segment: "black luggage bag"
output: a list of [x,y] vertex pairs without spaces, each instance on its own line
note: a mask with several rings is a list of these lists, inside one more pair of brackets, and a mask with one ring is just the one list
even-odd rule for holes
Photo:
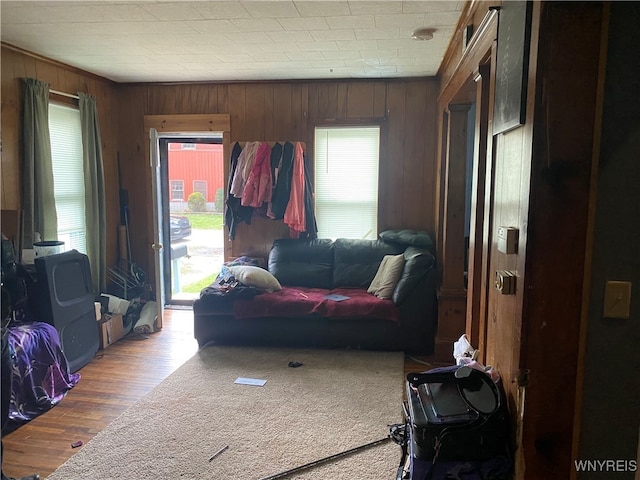
[[440,478],[479,479],[506,479],[511,468],[509,420],[504,393],[488,374],[468,366],[452,366],[430,370],[426,372],[408,374],[406,383],[407,403],[405,410],[405,443],[397,480],[436,480]]

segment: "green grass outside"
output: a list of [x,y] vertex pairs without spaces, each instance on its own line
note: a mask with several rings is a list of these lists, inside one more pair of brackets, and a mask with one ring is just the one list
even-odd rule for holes
[[[192,229],[217,230],[223,230],[223,214],[208,212],[206,213],[186,213],[180,214],[187,217],[191,223]],[[218,274],[218,271],[198,281],[185,286],[181,288],[181,292],[192,293],[200,293],[201,290],[209,286],[214,281]]]
[[181,289],[182,292],[191,293],[200,293],[201,290],[211,285],[219,273],[217,272],[196,282],[190,284],[186,286]]
[[190,222],[193,229],[202,229],[223,230],[223,214],[219,213],[209,213],[187,213],[181,214],[188,218]]

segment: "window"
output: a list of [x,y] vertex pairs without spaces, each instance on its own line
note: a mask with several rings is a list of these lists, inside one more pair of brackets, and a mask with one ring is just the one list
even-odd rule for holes
[[205,180],[194,180],[193,185],[193,191],[201,193],[206,200],[207,198],[207,181]]
[[79,109],[50,102],[49,109],[49,123],[54,183],[54,196],[58,225],[57,229],[58,240],[64,241],[66,250],[74,249],[86,254],[86,238],[85,195],[82,138]]
[[171,180],[170,182],[171,192],[170,197],[171,201],[184,201],[184,186],[182,180]]
[[315,129],[315,210],[319,238],[352,238],[375,239],[377,235],[378,179],[380,127],[376,126],[364,127],[331,127]]

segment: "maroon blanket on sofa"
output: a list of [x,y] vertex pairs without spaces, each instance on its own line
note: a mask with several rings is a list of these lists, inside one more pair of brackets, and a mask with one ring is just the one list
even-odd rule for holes
[[[270,293],[264,293],[257,295],[251,299],[237,299],[234,303],[234,316],[239,319],[266,317],[291,317],[310,316],[340,318],[366,318],[387,319],[399,323],[399,309],[391,299],[380,299],[363,289],[347,288],[339,288],[330,290],[317,288],[291,287],[283,286],[281,291]],[[347,296],[351,298],[340,301],[331,300],[325,297],[330,294]]]

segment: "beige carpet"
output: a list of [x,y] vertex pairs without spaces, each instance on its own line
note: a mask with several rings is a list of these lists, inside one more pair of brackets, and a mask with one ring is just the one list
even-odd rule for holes
[[[212,346],[202,349],[144,398],[125,412],[49,476],[49,480],[230,479],[255,480],[388,436],[388,425],[402,421],[403,355],[399,352],[367,352],[363,351],[284,349]],[[394,479],[401,452],[399,446],[390,441],[286,478],[346,480]],[[238,377],[259,378],[267,381],[263,387],[234,384]],[[211,455],[228,445],[228,449],[211,461]],[[287,367],[290,361],[302,362],[303,366],[296,368]]]

